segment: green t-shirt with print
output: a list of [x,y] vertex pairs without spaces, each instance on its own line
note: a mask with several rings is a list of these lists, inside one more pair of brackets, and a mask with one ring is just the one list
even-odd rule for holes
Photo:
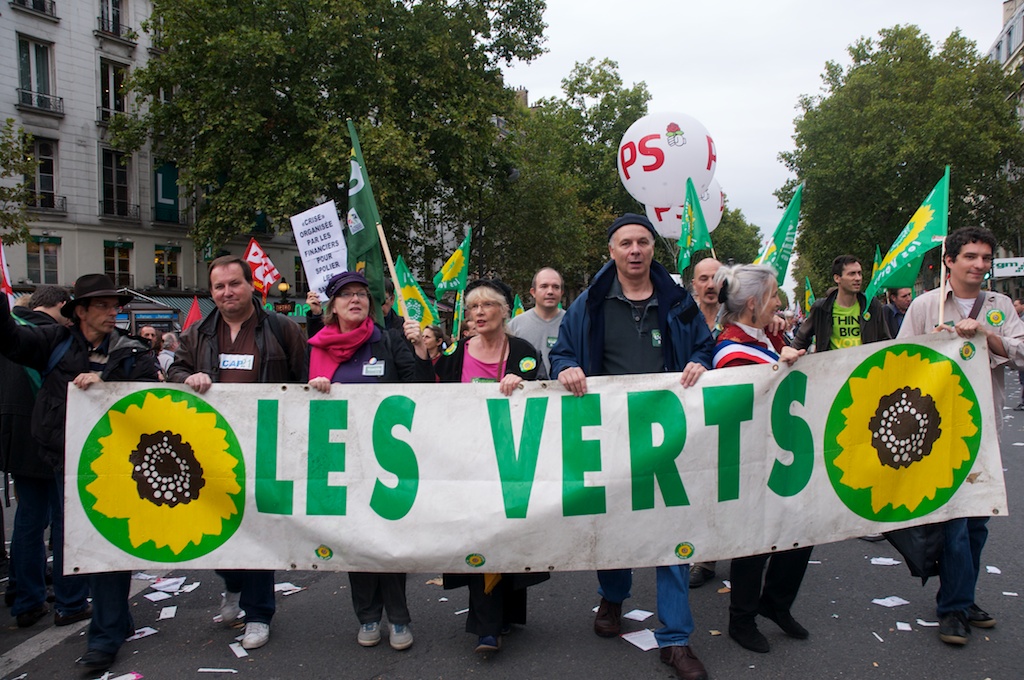
[[859,346],[861,343],[859,319],[860,315],[860,306],[858,301],[851,307],[842,307],[837,304],[833,304],[832,315],[832,332],[829,345],[829,350],[846,348]]

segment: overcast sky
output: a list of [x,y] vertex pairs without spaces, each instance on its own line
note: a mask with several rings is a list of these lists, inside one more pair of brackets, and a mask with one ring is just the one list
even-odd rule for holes
[[531,103],[542,97],[561,96],[560,84],[576,63],[592,57],[613,59],[626,86],[643,80],[651,93],[649,112],[678,111],[694,116],[706,126],[715,141],[718,158],[716,175],[732,208],[737,208],[764,233],[773,231],[783,213],[772,193],[790,177],[777,155],[781,151],[792,149],[793,121],[799,96],[819,93],[826,60],[849,64],[846,48],[862,36],[876,36],[879,29],[901,24],[916,24],[935,42],[941,43],[957,27],[986,54],[1002,27],[1002,0],[734,0],[730,2],[679,0],[588,0],[547,0],[545,19],[548,52],[530,64],[506,68],[506,85],[527,88]]

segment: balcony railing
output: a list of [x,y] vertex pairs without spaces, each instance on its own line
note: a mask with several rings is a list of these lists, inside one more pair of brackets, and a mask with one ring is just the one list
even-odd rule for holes
[[115,217],[138,221],[140,217],[140,206],[136,204],[130,204],[124,201],[112,200],[103,200],[99,202],[100,210],[100,216],[107,217]]
[[133,44],[136,42],[137,35],[132,28],[123,24],[119,20],[103,17],[97,17],[99,32]]
[[63,98],[45,93],[34,92],[27,89],[17,88],[19,106],[55,115],[64,116],[64,111]]
[[54,0],[11,0],[11,5],[21,8],[31,10],[55,19],[58,18],[56,14],[56,6]]
[[45,193],[35,196],[28,204],[29,209],[57,213],[66,213],[66,196]]
[[102,106],[97,106],[97,124],[106,125],[115,116],[126,112],[122,109],[113,109]]
[[175,209],[167,207],[158,206],[153,209],[153,214],[152,218],[154,222],[158,222],[170,224],[176,224],[186,226],[189,224],[189,215],[187,211],[179,211]]
[[167,275],[157,274],[155,277],[155,285],[159,288],[164,289],[181,290],[181,277],[178,275]]

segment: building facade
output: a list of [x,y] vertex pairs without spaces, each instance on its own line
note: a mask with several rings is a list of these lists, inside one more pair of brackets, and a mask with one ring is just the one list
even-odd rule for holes
[[[142,292],[155,298],[200,295],[206,290],[206,261],[213,253],[198,252],[188,234],[195,212],[189,209],[190,188],[179,186],[177,169],[148,147],[128,154],[112,145],[108,127],[111,116],[132,110],[132,97],[123,87],[127,75],[161,54],[141,27],[150,18],[151,0],[7,0],[0,9],[0,34],[6,49],[0,51],[0,117],[14,119],[32,138],[33,153],[39,164],[30,182],[37,196],[30,208],[31,241],[6,247],[12,282],[18,291],[28,292],[39,283],[70,285],[80,274],[104,271],[120,286]],[[253,234],[292,287],[293,294],[305,294],[304,278],[291,233],[274,236],[265,232]],[[223,251],[242,255],[250,237],[245,235],[223,246]]]
[[1016,99],[1018,115],[1024,127],[1024,0],[1005,0],[1003,4],[1003,27],[988,53],[988,57],[1001,65],[1005,73],[1015,77],[1018,83],[1018,90],[1016,94]]

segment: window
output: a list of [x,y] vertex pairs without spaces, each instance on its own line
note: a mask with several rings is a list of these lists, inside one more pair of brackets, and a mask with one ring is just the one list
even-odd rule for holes
[[111,278],[117,287],[133,287],[130,271],[130,254],[134,243],[121,241],[104,241],[104,273]]
[[122,4],[121,0],[100,0],[100,8],[101,14],[100,19],[102,31],[116,35],[120,35],[122,26]]
[[309,287],[301,257],[295,255],[294,262],[294,277],[295,285],[293,290],[295,294],[305,293],[309,291]]
[[100,121],[107,122],[114,113],[126,111],[124,90],[123,88],[127,70],[126,66],[105,60],[101,60],[100,73]]
[[51,46],[24,36],[18,36],[20,89],[19,94],[21,104],[38,108],[51,109],[51,85],[52,81],[51,66]]
[[32,143],[32,156],[38,163],[34,175],[25,177],[26,184],[34,196],[31,205],[36,208],[53,209],[58,207],[55,192],[55,182],[56,168],[55,164],[56,150],[56,141],[44,139],[34,139]]
[[137,207],[129,204],[129,189],[128,185],[129,167],[127,166],[128,156],[123,153],[105,148],[102,153],[103,157],[102,172],[102,191],[101,214],[107,216],[130,217],[137,217]]
[[60,237],[33,236],[26,245],[27,257],[27,271],[28,279],[33,283],[58,284],[58,252],[61,241]]
[[180,246],[156,245],[154,260],[156,274],[155,281],[157,287],[171,289],[181,289],[181,284],[179,273]]

